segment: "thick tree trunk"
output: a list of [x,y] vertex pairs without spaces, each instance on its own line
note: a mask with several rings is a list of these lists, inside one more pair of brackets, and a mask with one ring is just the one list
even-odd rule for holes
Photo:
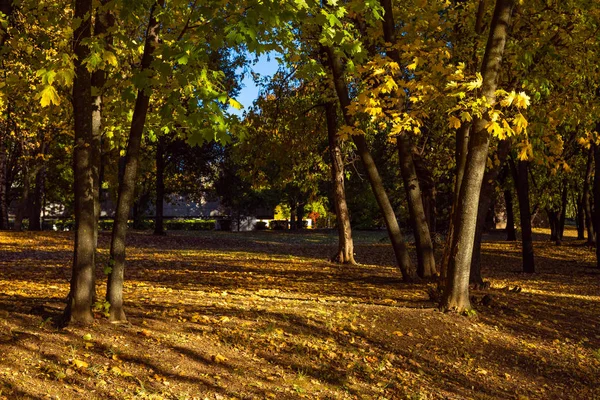
[[[109,316],[110,322],[125,322],[126,318],[123,308],[123,291],[125,260],[125,245],[128,216],[133,203],[142,136],[150,100],[149,92],[141,89],[138,92],[133,114],[125,160],[123,179],[119,187],[118,199],[113,228],[110,253],[112,269],[108,278],[107,291],[107,300],[110,304]],[[159,23],[155,15],[156,8],[164,7],[164,0],[158,0],[151,8],[144,49],[141,64],[141,72],[149,70],[153,59],[153,53],[158,44]]]
[[[410,218],[413,224],[413,228],[415,239],[418,260],[417,273],[419,277],[424,278],[430,277],[436,274],[434,251],[425,213],[421,191],[412,154],[412,146],[409,138],[404,132],[396,137],[401,173],[408,202]],[[384,10],[383,28],[384,38],[387,43],[396,44],[395,25],[391,0],[380,0]],[[392,60],[400,64],[402,61],[398,52],[394,49],[390,49],[386,52]]]
[[595,148],[591,147],[588,153],[588,157],[586,167],[586,171],[584,180],[583,193],[583,204],[585,215],[585,222],[587,233],[587,242],[588,246],[593,246],[596,240],[593,220],[592,207],[590,192],[590,183],[592,172],[592,167],[594,156],[594,149]]
[[535,273],[534,256],[534,252],[532,238],[531,216],[529,198],[529,186],[528,169],[529,161],[519,160],[516,167],[511,159],[511,165],[516,186],[519,206],[521,226],[522,246],[522,250],[523,272],[528,273]]
[[297,207],[297,221],[296,219],[297,228],[301,230],[302,229],[304,228],[304,223],[303,219],[305,211],[305,206],[304,202],[300,202]]
[[295,230],[297,229],[296,218],[296,214],[297,208],[295,203],[291,204],[290,205],[290,230]]
[[504,192],[505,205],[507,218],[506,231],[507,236],[506,241],[517,241],[516,234],[513,203],[512,193],[510,189],[506,189]]
[[166,233],[164,229],[164,203],[165,189],[164,178],[165,162],[166,140],[164,136],[160,136],[157,143],[156,158],[156,209],[155,220],[154,235],[165,235]]
[[[474,239],[475,235],[481,187],[485,171],[489,146],[489,134],[487,130],[488,121],[484,118],[478,118],[473,121],[473,128],[469,140],[468,151],[464,175],[461,186],[456,209],[456,222],[448,271],[447,283],[440,306],[444,309],[450,309],[460,311],[469,310],[471,306],[469,298],[469,280]],[[482,93],[487,99],[490,104],[494,104],[496,97],[495,93],[505,45],[507,39],[513,5],[513,0],[497,0],[490,28],[490,32],[482,64],[482,74],[483,78]]]
[[93,319],[91,309],[94,290],[94,242],[96,227],[93,192],[92,149],[92,89],[90,73],[84,63],[85,59],[89,56],[90,50],[86,42],[91,35],[92,0],[75,0],[74,18],[81,23],[74,31],[75,77],[73,85],[73,95],[72,100],[73,108],[75,140],[74,157],[75,234],[74,258],[71,282],[67,305],[64,315],[64,322],[91,323]]
[[563,181],[563,187],[561,199],[561,209],[560,218],[558,222],[558,230],[557,228],[558,239],[557,244],[563,241],[566,218],[566,212],[568,204],[568,183],[565,177]]
[[344,165],[340,145],[341,141],[337,133],[337,115],[335,106],[333,102],[329,101],[325,104],[329,147],[333,192],[334,207],[336,214],[338,233],[338,251],[332,260],[341,263],[356,264],[354,257],[353,243],[349,212],[346,201],[344,177]]
[[[364,135],[351,135],[368,177],[372,189],[383,216],[396,258],[400,270],[404,281],[410,281],[414,279],[414,272],[405,242],[393,209],[390,202],[384,187],[383,182],[368,147],[366,139]],[[330,46],[327,53],[335,87],[342,109],[346,124],[349,126],[354,126],[354,122],[352,116],[348,113],[347,109],[350,104],[350,100],[348,92],[348,88],[344,80],[342,61]]]
[[[600,225],[600,148],[597,144],[593,144],[594,156],[594,165],[595,163],[594,174],[593,191],[594,211],[593,215],[594,221],[594,228],[595,232],[598,232]],[[597,267],[600,268],[600,245],[598,244],[599,240],[596,240],[596,247]]]

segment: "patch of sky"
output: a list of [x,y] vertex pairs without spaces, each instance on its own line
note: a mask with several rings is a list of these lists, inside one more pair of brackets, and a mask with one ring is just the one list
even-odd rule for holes
[[[280,66],[277,58],[281,55],[275,52],[271,52],[260,55],[247,66],[236,69],[236,75],[243,76],[241,84],[241,88],[239,93],[235,98],[244,107],[240,110],[230,107],[228,111],[241,117],[245,111],[247,111],[258,97],[260,92],[259,82],[265,79],[270,79],[276,73]],[[251,59],[252,55],[248,57]]]

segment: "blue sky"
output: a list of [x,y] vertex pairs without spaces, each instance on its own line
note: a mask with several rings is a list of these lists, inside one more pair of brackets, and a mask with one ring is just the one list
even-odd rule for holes
[[[255,84],[251,74],[247,73],[242,82],[242,89],[236,99],[238,101],[244,106],[243,110],[237,110],[230,107],[230,111],[234,114],[241,116],[245,110],[247,110],[258,96],[259,91],[259,87]],[[260,77],[271,76],[278,70],[278,64],[275,54],[263,54],[254,65],[251,66],[251,70],[256,73],[260,74]]]

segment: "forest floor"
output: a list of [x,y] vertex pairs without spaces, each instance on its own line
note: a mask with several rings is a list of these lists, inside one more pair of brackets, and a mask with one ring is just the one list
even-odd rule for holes
[[[393,264],[392,251],[383,232],[356,232],[357,266],[341,266],[326,261],[336,248],[335,232],[311,232],[299,233],[277,232],[233,233],[214,232],[172,233],[163,238],[140,232],[130,234],[125,292],[129,324],[113,325],[107,322],[100,303],[93,326],[59,329],[54,325],[65,305],[72,258],[72,233],[0,233],[0,399],[294,399],[600,399],[600,270],[596,269],[594,252],[572,237],[559,246],[548,241],[545,232],[539,230],[535,244],[537,274],[521,274],[520,242],[503,242],[501,236],[489,237],[483,247],[483,274],[491,284],[490,290],[473,292],[478,302],[488,293],[492,299],[488,305],[476,304],[476,314],[468,316],[439,312],[428,296],[426,283],[404,284]],[[109,233],[100,235],[100,265],[107,265]],[[99,270],[97,291],[102,297],[106,279]]]

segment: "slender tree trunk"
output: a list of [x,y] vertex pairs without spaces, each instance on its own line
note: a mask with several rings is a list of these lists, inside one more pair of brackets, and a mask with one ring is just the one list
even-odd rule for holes
[[576,212],[577,238],[579,240],[585,240],[585,221],[583,203],[583,196],[579,196],[579,197],[575,199],[577,211]]
[[520,215],[521,226],[522,246],[523,273],[535,273],[534,256],[534,252],[532,238],[532,234],[531,217],[529,197],[529,188],[528,169],[529,161],[519,160],[516,167],[510,159],[513,173],[516,184]]
[[424,209],[422,197],[414,163],[412,157],[410,140],[404,133],[396,138],[400,164],[400,168],[407,197],[411,222],[412,221],[418,260],[417,273],[420,278],[428,278],[436,275],[435,257],[429,229]]
[[[413,227],[415,238],[418,262],[417,271],[418,276],[422,278],[430,277],[436,274],[434,251],[423,204],[423,200],[414,162],[412,155],[412,146],[409,138],[405,133],[401,133],[396,139],[400,164],[400,168],[408,202],[410,218],[414,226]],[[396,44],[395,25],[391,0],[380,0],[384,10],[383,28],[384,38],[387,43]],[[394,49],[390,49],[386,52],[392,60],[400,64],[402,63],[399,53]]]
[[[125,160],[123,179],[119,187],[118,199],[111,241],[111,271],[108,279],[107,290],[107,300],[110,304],[109,319],[113,322],[125,322],[126,318],[123,308],[123,291],[125,260],[125,245],[128,217],[134,199],[134,195],[142,136],[150,100],[150,94],[140,88],[138,92],[133,114]],[[152,62],[154,49],[158,46],[158,37],[160,26],[155,14],[156,8],[164,7],[164,0],[158,0],[151,8],[144,49],[141,64],[141,71],[149,71]]]
[[290,230],[295,230],[297,229],[296,220],[296,214],[297,208],[295,203],[291,204],[290,205]]
[[517,241],[516,234],[514,214],[513,204],[512,193],[510,189],[506,189],[504,192],[505,205],[507,217],[506,234],[507,232],[507,241]]
[[341,141],[337,133],[337,115],[335,106],[333,102],[328,101],[325,105],[331,166],[334,206],[336,214],[338,233],[338,251],[332,260],[342,263],[356,264],[354,257],[353,243],[349,212],[346,201],[344,177],[344,165],[340,145]]
[[164,136],[160,136],[158,140],[156,154],[156,209],[155,222],[154,235],[165,235],[166,233],[164,229],[164,204],[165,188],[164,181],[165,159],[165,154],[166,140]]
[[74,20],[79,20],[79,26],[74,31],[75,77],[73,85],[73,94],[72,101],[73,107],[75,140],[74,155],[75,236],[73,269],[68,300],[64,315],[64,322],[92,323],[93,319],[91,309],[94,290],[94,241],[96,228],[93,192],[92,149],[92,89],[90,73],[83,61],[89,56],[90,50],[86,42],[91,36],[92,0],[75,0]]
[[588,153],[588,157],[586,165],[586,171],[584,179],[583,194],[583,204],[585,216],[585,222],[587,233],[587,242],[588,246],[593,246],[596,240],[595,235],[593,220],[592,209],[592,205],[590,193],[590,182],[592,174],[592,166],[594,159],[594,150],[592,146]]
[[30,176],[29,169],[28,165],[23,165],[23,185],[21,197],[18,207],[13,228],[16,231],[22,231],[23,227],[23,221],[25,217],[27,210],[27,206],[29,202],[30,180]]
[[[384,187],[383,182],[368,147],[366,139],[364,135],[352,135],[352,138],[357,148],[357,151],[361,159],[373,191],[383,216],[396,258],[399,267],[404,281],[411,281],[414,277],[414,272],[405,242],[393,209],[390,202]],[[352,116],[348,113],[347,109],[350,104],[350,99],[347,86],[344,79],[342,61],[330,46],[326,49],[334,84],[342,109],[346,124],[349,126],[354,126],[354,122]]]
[[[473,128],[469,140],[468,151],[464,175],[461,186],[456,209],[456,222],[449,265],[447,282],[441,303],[441,308],[461,311],[471,309],[469,297],[469,280],[474,239],[475,235],[480,194],[487,160],[489,145],[489,134],[487,130],[488,121],[484,118],[476,118],[473,122]],[[497,0],[490,28],[490,32],[482,64],[482,74],[483,78],[482,93],[487,99],[490,104],[494,104],[496,97],[495,93],[505,45],[508,35],[513,4],[513,0]]]
[[[598,232],[600,225],[600,148],[597,144],[593,144],[594,158],[594,166],[595,164],[594,174],[593,191],[594,211],[593,215],[595,232]],[[599,240],[596,240],[596,247],[597,267],[600,268],[600,247],[598,244]],[[597,125],[597,130],[599,127]]]
[[548,209],[546,211],[548,216],[548,220],[550,229],[550,241],[554,241],[554,242],[558,241],[558,212],[554,210]]
[[35,175],[35,186],[32,197],[31,202],[31,206],[29,214],[29,226],[28,230],[33,231],[41,231],[42,229],[41,219],[43,198],[45,190],[46,172],[46,166],[44,161],[43,165],[38,166],[37,171]]
[[5,123],[5,128],[0,134],[0,230],[9,230],[8,205],[7,165],[8,157],[8,149],[6,143],[8,137],[9,127],[8,119]]
[[566,218],[566,212],[568,204],[568,183],[565,177],[563,181],[563,187],[561,199],[561,210],[558,228],[557,232],[558,234],[558,239],[557,244],[559,244],[563,241]]

